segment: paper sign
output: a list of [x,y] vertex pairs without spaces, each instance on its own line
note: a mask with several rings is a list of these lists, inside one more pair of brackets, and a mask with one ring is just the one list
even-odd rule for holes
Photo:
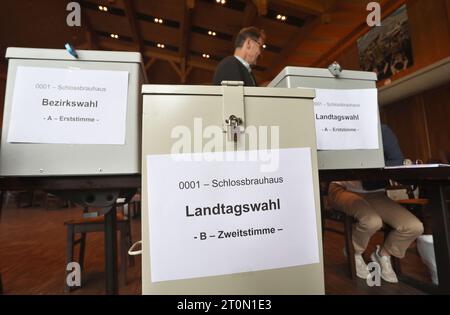
[[127,99],[128,87],[128,71],[114,71],[29,67],[21,66],[17,68],[9,130],[7,142],[78,144],[116,144],[123,145],[125,141]]
[[379,149],[378,132],[378,113],[377,90],[373,89],[346,90],[316,89],[316,97],[314,101],[317,144],[318,150],[345,150],[368,149]]
[[290,267],[318,263],[319,253],[311,160],[311,152],[309,148],[292,149],[272,150],[271,154],[279,154],[279,169],[271,173],[261,172],[260,161],[251,161],[251,151],[246,152],[246,161],[238,161],[236,152],[212,153],[218,155],[226,155],[223,159],[218,158],[208,162],[203,158],[193,157],[203,153],[193,154],[190,162],[170,155],[147,155],[150,240],[146,242],[149,246],[151,261],[151,282],[203,277]]

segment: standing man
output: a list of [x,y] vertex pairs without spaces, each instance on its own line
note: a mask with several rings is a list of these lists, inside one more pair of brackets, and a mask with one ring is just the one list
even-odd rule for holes
[[258,57],[260,56],[263,50],[263,46],[265,41],[265,32],[255,27],[242,28],[238,34],[235,43],[235,47],[234,56],[229,56],[223,59],[218,65],[215,71],[213,82],[214,85],[221,85],[221,81],[243,81],[245,86],[255,86],[257,85],[251,69],[251,65],[256,65]]

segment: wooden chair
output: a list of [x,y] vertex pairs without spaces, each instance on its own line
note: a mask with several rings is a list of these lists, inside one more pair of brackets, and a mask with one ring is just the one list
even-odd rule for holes
[[[330,208],[325,211],[325,219],[329,219],[343,223],[344,228],[342,232],[336,229],[324,227],[324,229],[343,235],[345,240],[345,247],[347,255],[348,270],[351,279],[353,280],[357,279],[356,272],[356,268],[355,261],[354,257],[355,253],[354,247],[352,242],[352,238],[353,224],[355,223],[355,219],[351,216],[343,212]],[[401,274],[401,269],[400,260],[392,255],[392,264],[395,271],[399,277]],[[392,229],[387,225],[383,225],[382,229],[384,233],[385,240],[387,236]]]
[[131,218],[136,218],[140,216],[141,208],[141,196],[139,192],[138,191],[131,199],[129,205],[129,214]]
[[[84,269],[84,263],[86,243],[86,234],[92,232],[103,232],[105,227],[104,216],[84,217],[80,219],[67,221],[64,223],[67,227],[67,238],[66,261],[66,265],[74,261],[74,250],[76,245],[79,245],[79,262],[82,272]],[[129,259],[130,266],[134,266],[134,256],[128,256],[128,250],[132,244],[131,223],[128,215],[124,214],[124,207],[122,207],[121,212],[118,208],[117,217],[117,229],[120,234],[120,268],[121,282],[124,286],[127,282],[127,263]],[[72,289],[65,284],[65,292],[70,292]],[[79,238],[75,240],[76,234],[80,234]],[[85,215],[88,213],[85,207]]]
[[425,230],[423,234],[432,234],[431,229],[431,219],[427,215],[427,209],[429,202],[429,200],[425,198],[420,198],[419,194],[415,195],[414,192],[416,190],[417,186],[399,184],[391,181],[391,185],[386,190],[388,196],[399,204],[407,209],[417,217],[424,225]]
[[[356,272],[356,268],[354,256],[355,254],[354,247],[352,241],[352,229],[354,221],[353,217],[334,209],[328,208],[322,212],[322,216],[323,220],[322,227],[323,230],[328,230],[340,234],[344,236],[345,244],[345,248],[347,255],[348,269],[350,277],[353,280],[357,279]],[[343,223],[343,231],[338,230],[333,228],[326,228],[326,219]]]
[[[24,191],[18,191],[10,192],[13,196],[16,207],[17,208],[33,207],[34,194],[34,191],[22,190]],[[8,202],[9,197],[7,195],[7,201],[5,202]]]

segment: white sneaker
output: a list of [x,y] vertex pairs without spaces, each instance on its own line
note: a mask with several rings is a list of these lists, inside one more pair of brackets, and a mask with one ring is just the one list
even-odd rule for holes
[[358,277],[365,280],[369,277],[370,273],[368,269],[368,267],[363,258],[361,254],[355,254],[355,261],[356,269],[356,273]]
[[417,238],[417,249],[420,256],[425,265],[429,268],[433,284],[438,285],[438,280],[436,262],[434,250],[433,237],[432,235],[422,235]]
[[[363,258],[361,254],[355,254],[355,261],[356,273],[357,277],[358,277],[365,280],[369,277],[370,273],[368,269],[368,267]],[[348,256],[345,246],[343,249],[343,253],[345,257],[349,257]]]
[[398,283],[398,279],[393,269],[391,262],[391,257],[389,256],[382,256],[379,254],[380,248],[379,244],[378,246],[377,244],[376,250],[371,255],[371,260],[379,264],[381,269],[381,278],[387,282],[394,283]]

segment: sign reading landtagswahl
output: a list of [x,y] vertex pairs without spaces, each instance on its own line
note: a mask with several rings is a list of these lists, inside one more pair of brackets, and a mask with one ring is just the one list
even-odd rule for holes
[[10,123],[7,141],[25,143],[94,144],[112,144],[123,145],[125,141],[126,117],[128,85],[128,72],[120,71],[88,70],[18,66],[17,70],[13,96]]
[[254,158],[256,151],[245,153],[245,161],[237,157],[237,152],[213,153],[215,157],[202,158],[202,153],[194,154],[188,159],[166,155],[147,155],[150,240],[145,243],[149,244],[151,264],[151,278],[152,282],[232,274],[312,264],[319,262],[319,250],[311,160],[311,152],[309,148],[289,149],[273,150],[269,153],[279,155],[279,168],[272,173],[261,172],[261,164],[267,162]]
[[364,149],[379,149],[378,132],[378,113],[377,90],[373,89],[343,90],[321,89],[316,89],[316,97],[314,101],[317,147],[320,150],[341,150]]

